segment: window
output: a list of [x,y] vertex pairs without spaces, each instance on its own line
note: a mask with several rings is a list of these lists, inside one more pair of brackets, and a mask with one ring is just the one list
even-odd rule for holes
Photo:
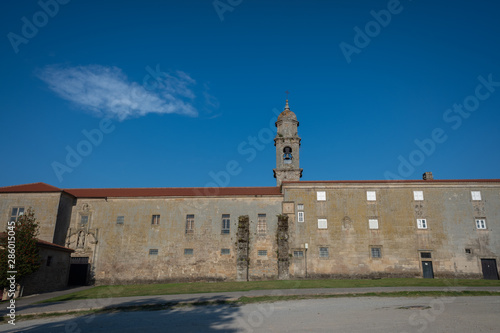
[[117,216],[117,218],[116,223],[119,224],[124,224],[124,216]]
[[476,201],[480,201],[481,199],[481,192],[479,191],[471,191],[472,200]]
[[432,257],[430,252],[421,252],[420,255],[420,257],[426,259],[430,259]]
[[304,206],[303,204],[299,204],[297,205],[298,215],[298,222],[304,222]]
[[485,219],[477,219],[475,220],[476,224],[476,228],[479,229],[486,229],[486,224]]
[[304,213],[303,211],[299,211],[298,214],[298,222],[304,222]]
[[194,214],[190,214],[186,215],[186,234],[189,234],[194,233]]
[[89,216],[87,215],[81,215],[80,225],[82,226],[86,226],[87,225],[89,220]]
[[230,253],[230,249],[221,249],[221,255],[229,255]]
[[420,201],[424,200],[423,195],[423,191],[413,191],[414,195],[414,200],[416,201]]
[[267,256],[267,250],[258,250],[258,256]]
[[154,225],[159,225],[160,221],[160,215],[152,215],[152,220],[151,224]]
[[379,247],[372,247],[371,250],[371,257],[374,258],[381,258],[381,248]]
[[379,219],[369,219],[369,229],[379,229],[378,220]]
[[267,225],[266,214],[258,214],[257,233],[260,234],[266,234],[267,232]]
[[193,249],[184,249],[184,255],[193,255],[194,252]]
[[222,229],[221,233],[224,234],[229,234],[230,232],[230,214],[223,214],[222,217]]
[[301,258],[304,257],[304,252],[302,251],[294,251],[293,254],[293,256],[297,258]]
[[472,252],[470,248],[466,248],[465,251],[466,254],[471,254]]
[[53,256],[49,256],[47,257],[46,266],[50,266],[51,265],[52,257]]
[[417,219],[417,225],[418,229],[427,229],[427,223],[426,219]]
[[329,256],[329,252],[328,247],[320,247],[319,250],[319,257],[322,258],[328,258]]
[[150,249],[149,251],[149,255],[158,255],[158,249]]
[[376,192],[374,191],[369,191],[365,192],[367,193],[367,201],[376,201]]
[[318,191],[317,194],[317,201],[326,201],[326,192],[324,191]]
[[14,207],[13,209],[12,207],[11,215],[9,221],[17,221],[17,220],[20,216],[24,214],[24,207]]
[[327,229],[327,219],[318,219],[318,229]]

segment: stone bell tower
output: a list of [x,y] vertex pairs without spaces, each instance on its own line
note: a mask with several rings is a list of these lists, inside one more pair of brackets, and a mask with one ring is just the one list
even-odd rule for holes
[[277,180],[277,186],[281,185],[283,181],[298,181],[302,176],[302,170],[299,166],[300,159],[299,154],[300,143],[301,139],[298,135],[297,128],[299,125],[296,115],[290,110],[287,98],[285,109],[278,117],[276,124],[277,130],[277,134],[274,140],[276,149],[276,167],[274,170],[274,176]]

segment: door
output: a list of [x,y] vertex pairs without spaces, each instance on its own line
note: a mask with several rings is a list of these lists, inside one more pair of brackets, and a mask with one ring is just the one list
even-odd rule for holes
[[484,279],[494,280],[498,280],[498,274],[496,260],[494,259],[481,259],[482,268],[483,274]]
[[432,261],[422,261],[423,275],[424,278],[434,278],[433,272]]
[[68,286],[82,286],[87,284],[87,277],[89,269],[89,264],[70,264],[70,269],[68,281]]

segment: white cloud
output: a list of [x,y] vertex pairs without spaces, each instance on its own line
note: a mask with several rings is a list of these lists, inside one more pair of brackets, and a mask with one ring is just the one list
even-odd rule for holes
[[192,105],[196,96],[191,88],[197,82],[184,72],[167,73],[159,71],[159,66],[156,67],[156,73],[152,68],[147,68],[150,73],[145,75],[142,86],[135,82],[130,82],[122,70],[116,67],[108,67],[97,65],[70,67],[55,65],[46,67],[37,73],[38,77],[47,83],[51,89],[61,97],[84,109],[89,110],[100,116],[115,118],[122,120],[146,115],[150,113],[167,114],[173,113],[195,117],[198,116],[198,110]]

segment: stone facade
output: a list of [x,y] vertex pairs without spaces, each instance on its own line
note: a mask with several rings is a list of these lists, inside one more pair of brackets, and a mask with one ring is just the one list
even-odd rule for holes
[[[345,277],[422,276],[422,261],[431,261],[435,277],[482,278],[481,259],[497,259],[500,252],[500,240],[498,232],[500,225],[500,183],[496,181],[424,181],[365,182],[296,182],[284,184],[284,201],[294,203],[295,207],[302,205],[303,222],[298,222],[298,211],[289,213],[291,232],[290,249],[305,252],[307,242],[308,277]],[[290,270],[293,277],[305,277],[305,257],[294,257]],[[477,229],[476,219],[486,219],[485,229]],[[481,200],[473,200],[471,192],[480,192]],[[373,200],[367,200],[368,192],[374,193]],[[378,249],[374,257],[371,252],[373,247]],[[426,219],[424,223],[416,221]]]
[[301,175],[297,116],[289,109],[288,102],[277,122],[275,175],[278,187],[216,188],[87,189],[60,189],[41,183],[0,188],[0,214],[8,221],[16,207],[33,207],[42,226],[41,238],[73,249],[70,280],[82,283],[112,284],[202,280],[208,281],[338,277],[438,277],[497,278],[500,252],[500,180],[435,180],[430,172],[421,180],[383,181],[300,181]]
[[41,260],[41,265],[38,271],[26,277],[23,281],[23,296],[27,296],[33,294],[55,291],[65,289],[67,285],[70,267],[70,258],[73,250],[42,241],[38,242],[39,253]]

